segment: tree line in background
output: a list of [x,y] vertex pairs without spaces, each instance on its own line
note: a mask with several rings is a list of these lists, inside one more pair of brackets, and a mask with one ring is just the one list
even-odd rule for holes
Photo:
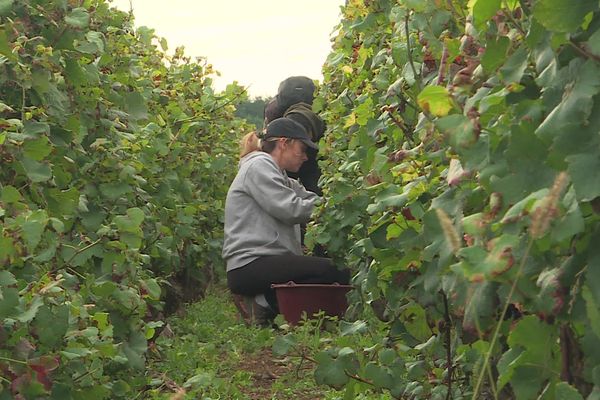
[[264,110],[266,105],[271,99],[269,96],[264,98],[259,96],[255,98],[249,99],[242,101],[237,105],[235,115],[240,118],[245,119],[249,124],[254,125],[255,129],[259,130],[263,128],[264,122]]

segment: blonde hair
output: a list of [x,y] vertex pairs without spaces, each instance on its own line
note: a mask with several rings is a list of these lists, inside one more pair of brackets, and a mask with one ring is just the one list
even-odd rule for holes
[[240,146],[240,158],[241,158],[254,151],[260,150],[260,140],[255,132],[253,131],[248,133],[241,139]]

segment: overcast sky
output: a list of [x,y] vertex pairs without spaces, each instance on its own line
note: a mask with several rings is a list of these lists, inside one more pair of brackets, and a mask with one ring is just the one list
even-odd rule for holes
[[280,81],[291,75],[306,75],[313,79],[322,80],[321,67],[331,47],[330,37],[340,18],[340,6],[344,4],[344,0],[132,0],[112,0],[113,6],[128,12],[132,2],[136,26],[144,25],[154,29],[158,35],[167,39],[170,51],[181,45],[185,46],[187,56],[204,56],[222,76],[215,79],[215,89],[220,90],[234,80],[248,87],[251,96],[273,96]]

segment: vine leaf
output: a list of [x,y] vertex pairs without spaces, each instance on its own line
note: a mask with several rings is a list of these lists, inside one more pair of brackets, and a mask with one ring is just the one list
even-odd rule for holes
[[527,66],[528,62],[528,53],[526,49],[522,47],[513,53],[506,62],[503,67],[500,68],[500,73],[504,82],[507,84],[515,83],[519,83]]
[[562,100],[549,114],[536,130],[536,134],[542,138],[551,138],[569,134],[573,129],[580,129],[582,124],[585,125],[589,123],[588,119],[592,111],[594,103],[593,97],[600,92],[600,67],[592,61],[588,61],[572,72],[573,78],[573,82],[568,84],[565,89]]
[[600,56],[600,30],[599,28],[596,32],[591,35],[587,42],[587,45],[592,53],[597,56]]
[[2,188],[0,192],[0,200],[5,203],[9,204],[19,202],[22,198],[22,197],[18,190],[14,187],[9,185]]
[[13,53],[9,42],[6,33],[3,29],[0,29],[0,54],[6,56],[9,60],[14,61],[18,60],[17,59],[17,58],[14,53]]
[[555,398],[563,400],[583,400],[582,395],[573,387],[566,382],[560,382],[555,385]]
[[468,7],[473,16],[474,23],[478,29],[481,29],[486,22],[495,15],[501,6],[501,0],[469,0]]
[[27,157],[25,157],[22,161],[25,171],[27,175],[31,181],[36,183],[45,182],[49,180],[52,176],[52,172],[51,167],[47,164],[36,161]]
[[6,16],[9,12],[14,3],[14,0],[0,0],[0,16]]
[[546,28],[551,31],[558,32],[570,32],[576,30],[583,22],[586,14],[598,8],[598,0],[580,0],[576,1],[568,0],[540,0],[535,4],[533,14],[537,21]]
[[65,22],[69,25],[73,27],[82,29],[86,28],[89,24],[90,18],[89,14],[85,8],[75,8],[69,14],[65,16]]
[[477,141],[477,136],[473,124],[469,118],[461,114],[454,114],[438,119],[436,123],[437,128],[448,137],[450,144],[457,150],[458,150],[470,147]]
[[447,89],[443,87],[435,85],[425,87],[418,96],[417,101],[420,107],[426,112],[428,112],[438,117],[442,117],[448,115],[453,106],[450,95]]
[[47,156],[51,153],[52,147],[47,137],[43,136],[35,140],[29,140],[24,143],[23,149],[26,156],[34,160],[39,161],[43,160]]
[[322,352],[316,355],[315,360],[319,363],[314,373],[316,382],[319,384],[325,384],[340,390],[349,380],[347,373],[353,373],[356,369],[356,356],[353,350],[348,348],[341,348],[337,354],[332,351],[328,351]]
[[126,106],[129,113],[132,118],[137,120],[144,119],[148,117],[148,112],[145,100],[141,94],[137,92],[132,92],[134,93],[129,93],[125,96]]
[[587,313],[590,323],[592,330],[597,337],[600,338],[600,305],[597,304],[588,286],[584,286],[582,292],[582,296],[585,300]]
[[364,374],[365,378],[371,381],[375,387],[380,388],[386,388],[390,389],[394,384],[394,378],[389,372],[387,368],[379,366],[378,364],[371,362],[366,365]]
[[598,171],[600,168],[600,156],[597,151],[592,153],[585,153],[568,156],[567,161],[569,164],[568,171],[574,185],[578,200],[583,201],[590,201],[599,196],[600,196],[600,175],[589,172],[592,171]]
[[506,54],[509,48],[510,44],[510,39],[504,36],[500,36],[492,40],[488,40],[486,44],[485,52],[482,57],[481,62],[482,67],[486,73],[493,73],[496,69],[502,65],[506,58]]

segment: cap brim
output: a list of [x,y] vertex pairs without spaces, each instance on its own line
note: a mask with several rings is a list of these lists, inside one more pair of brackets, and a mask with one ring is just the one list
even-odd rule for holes
[[319,148],[319,146],[315,143],[311,141],[308,139],[300,138],[302,139],[297,139],[299,140],[303,143],[309,148],[313,149],[314,150],[318,150]]

